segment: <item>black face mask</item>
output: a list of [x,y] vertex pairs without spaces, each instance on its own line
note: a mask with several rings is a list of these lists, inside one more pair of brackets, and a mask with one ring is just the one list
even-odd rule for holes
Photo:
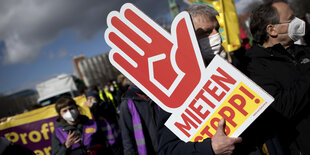
[[206,64],[209,64],[212,59],[214,58],[215,54],[221,53],[219,52],[223,50],[223,47],[221,45],[221,37],[219,33],[212,35],[208,37],[205,37],[201,39],[199,39],[199,43],[202,56]]

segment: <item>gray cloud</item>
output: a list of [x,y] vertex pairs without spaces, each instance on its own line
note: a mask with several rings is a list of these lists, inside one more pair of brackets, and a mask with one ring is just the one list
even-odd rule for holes
[[133,3],[148,15],[149,15],[153,18],[166,15],[169,13],[167,1],[147,0],[149,1],[135,0],[128,1],[122,0],[44,0],[0,0],[0,41],[4,42],[5,47],[3,51],[2,63],[7,64],[11,64],[25,62],[30,62],[38,58],[41,49],[48,44],[55,40],[63,30],[71,30],[78,34],[79,39],[86,40],[91,39],[96,33],[105,31],[106,25],[106,17],[109,12],[113,10],[119,10],[122,4],[129,2]]

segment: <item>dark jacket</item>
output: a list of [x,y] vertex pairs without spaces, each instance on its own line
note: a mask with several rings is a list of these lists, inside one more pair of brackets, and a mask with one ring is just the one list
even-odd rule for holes
[[[171,131],[164,125],[166,121],[167,121],[171,114],[163,110],[159,110],[158,119],[158,125],[157,129],[158,133],[158,154],[163,155],[169,154],[174,155],[182,155],[195,154],[200,155],[198,154],[209,155],[214,155],[213,150],[211,144],[211,140],[210,138],[206,139],[202,142],[188,142],[186,143],[181,140]],[[231,55],[232,60],[232,64],[240,70],[243,71],[243,66],[246,61],[241,61],[245,59],[244,58],[245,49],[244,48],[240,48]],[[211,58],[209,62],[205,60],[206,65],[210,64]]]
[[164,110],[160,109],[159,111],[158,118],[158,154],[161,155],[201,155],[212,155],[214,154],[211,146],[211,139],[206,139],[202,142],[190,142],[186,143],[181,140],[164,125],[167,120],[170,116],[171,114],[164,111]]
[[[290,151],[294,154],[299,154],[299,150],[304,154],[310,154],[310,146],[308,141],[310,138],[310,119],[309,115],[310,105],[310,48],[303,46],[293,45],[286,50],[280,43],[269,48],[264,48],[258,45],[254,45],[246,54],[250,61],[247,67],[247,73],[250,78],[276,99],[267,110],[247,129],[243,135],[243,139],[245,142],[250,141],[252,142],[261,140],[263,141],[275,135],[278,136],[283,148],[288,155]],[[253,132],[251,135],[251,131],[257,131],[258,134],[253,137]]]
[[102,119],[101,117],[105,118],[107,120],[111,123],[117,124],[118,123],[117,118],[117,114],[115,108],[114,108],[112,103],[108,102],[102,101],[98,95],[97,94],[93,96],[97,99],[98,103],[95,103],[90,109],[91,113],[92,113],[96,120],[101,119]]
[[97,124],[101,127],[101,130],[105,136],[105,138],[110,147],[115,155],[123,155],[122,141],[120,133],[119,124],[117,118],[116,110],[115,109],[112,103],[108,101],[107,97],[105,95],[101,96],[103,97],[105,101],[101,100],[101,99],[97,93],[92,91],[90,91],[86,93],[86,97],[92,96],[92,97],[96,98],[97,102],[90,108],[90,110],[95,119]]
[[[71,149],[67,149],[65,146],[65,144],[62,144],[55,134],[55,132],[53,132],[52,137],[52,154],[55,155],[80,155],[87,154],[87,150],[90,149],[85,147],[80,140],[81,147],[77,148],[73,150],[70,148]],[[67,122],[62,121],[59,119],[57,119],[55,124],[55,128],[61,127],[64,131],[68,131],[66,132],[72,131],[79,135],[83,135],[83,128],[84,124],[88,122],[89,118],[83,115],[79,115],[79,123],[73,126],[66,123]],[[101,147],[103,147],[99,150],[97,151],[108,151],[108,150],[104,148],[106,147],[104,138],[98,131],[92,136],[91,144],[95,144],[94,145],[98,144],[102,144]]]
[[156,154],[157,145],[156,124],[157,113],[158,107],[153,101],[148,99],[141,90],[134,86],[130,86],[122,98],[122,102],[120,106],[120,122],[122,134],[124,151],[125,155],[138,154],[137,147],[134,135],[134,130],[132,121],[132,117],[129,110],[128,105],[128,98],[132,99],[141,119],[142,128],[145,140],[147,152],[149,154]]

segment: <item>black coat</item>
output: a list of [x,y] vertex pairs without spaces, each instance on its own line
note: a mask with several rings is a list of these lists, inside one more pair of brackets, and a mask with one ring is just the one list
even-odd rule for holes
[[[203,140],[203,142],[188,142],[186,143],[181,140],[171,131],[164,125],[166,121],[167,121],[171,114],[161,109],[159,112],[158,117],[158,124],[157,128],[158,136],[158,154],[161,155],[186,155],[191,154],[200,155],[213,155],[214,153],[211,144],[211,139],[209,138]],[[248,62],[247,61],[243,61],[244,57],[245,49],[241,48],[240,48],[231,55],[232,59],[232,64],[240,70],[243,71],[244,63]],[[206,61],[207,65],[211,62]]]
[[132,117],[128,107],[128,98],[132,99],[136,108],[141,120],[142,128],[146,145],[147,153],[151,155],[156,154],[157,146],[157,137],[156,125],[158,106],[151,100],[147,99],[146,95],[139,89],[135,86],[130,86],[122,97],[122,101],[120,107],[120,122],[122,134],[124,153],[127,155],[133,155],[138,153],[136,142],[134,135],[134,129],[132,121]]
[[[292,152],[292,154],[296,154],[300,151],[304,154],[310,154],[310,143],[308,142],[310,138],[310,58],[310,48],[303,46],[293,45],[286,50],[282,45],[278,44],[268,48],[264,48],[258,45],[255,45],[250,49],[246,53],[250,61],[247,67],[247,73],[250,78],[276,99],[271,105],[246,131],[243,135],[245,142],[261,142],[275,135],[279,137],[282,146],[286,153]],[[253,131],[260,132],[260,133],[253,137]]]
[[213,155],[214,154],[211,146],[211,139],[206,139],[202,142],[190,142],[186,143],[181,140],[171,131],[164,125],[167,120],[170,116],[171,114],[164,111],[164,110],[160,109],[159,111],[158,120],[158,128],[157,126],[158,134],[158,154],[161,155],[209,155]]

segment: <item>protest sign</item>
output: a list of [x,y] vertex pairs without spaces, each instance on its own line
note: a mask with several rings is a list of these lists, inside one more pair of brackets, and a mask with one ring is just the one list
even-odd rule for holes
[[217,55],[207,67],[208,72],[205,78],[206,83],[200,91],[186,108],[180,109],[180,113],[173,113],[165,124],[172,131],[181,139],[185,141],[199,141],[214,135],[217,129],[217,125],[221,118],[226,119],[226,136],[237,137],[268,107],[273,100],[273,98],[228,62]]
[[208,137],[212,137],[218,121],[222,117],[226,119],[227,123],[226,133],[231,136],[237,136],[263,112],[270,104],[274,99],[231,65],[217,55],[206,69],[202,58],[193,27],[190,16],[187,12],[182,12],[176,16],[171,25],[171,35],[132,4],[127,3],[122,6],[119,12],[113,11],[108,15],[107,20],[108,27],[105,33],[105,40],[112,48],[109,54],[109,58],[111,63],[130,80],[163,109],[172,114],[165,125],[183,141],[198,141]]
[[[11,117],[10,117],[4,122],[0,123],[0,135],[6,138],[10,141],[16,144],[20,145],[33,151],[38,155],[51,155],[51,136],[55,128],[54,123],[58,116],[58,115],[55,109],[55,104],[53,104],[48,106],[44,107],[28,112]],[[80,96],[75,98],[74,99],[79,106],[79,110],[82,114],[92,118],[90,112],[88,108],[83,105],[86,100],[84,96]]]
[[222,39],[222,44],[226,52],[229,52],[234,51],[240,48],[241,47],[240,34],[239,27],[239,23],[237,14],[235,10],[234,1],[232,0],[184,0],[187,2],[191,4],[205,4],[210,6],[217,10],[220,16],[216,16],[220,26],[219,31],[221,35]]

